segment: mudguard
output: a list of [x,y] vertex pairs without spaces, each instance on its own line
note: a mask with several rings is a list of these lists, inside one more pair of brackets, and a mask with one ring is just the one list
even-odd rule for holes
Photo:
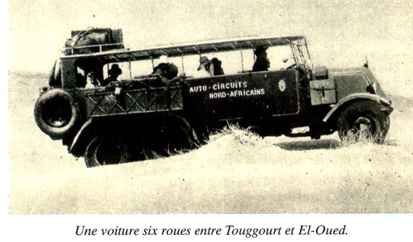
[[340,99],[338,103],[329,111],[323,119],[323,122],[328,123],[334,116],[340,112],[343,107],[348,105],[350,103],[359,100],[370,100],[378,103],[384,106],[386,108],[382,111],[386,111],[390,113],[394,110],[390,101],[378,95],[367,93],[355,93],[350,95],[349,95],[344,98]]
[[83,155],[84,147],[85,149],[87,144],[89,139],[87,139],[93,137],[94,130],[94,126],[92,122],[92,119],[88,119],[82,126],[79,131],[78,131],[69,148],[69,152],[76,156],[80,156]]

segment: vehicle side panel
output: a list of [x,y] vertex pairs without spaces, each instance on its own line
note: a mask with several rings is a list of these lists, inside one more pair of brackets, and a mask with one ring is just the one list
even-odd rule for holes
[[298,114],[300,110],[299,103],[297,72],[293,70],[289,71],[250,73],[195,79],[187,80],[188,86],[189,105],[202,103],[205,110],[210,120],[252,119],[256,119],[274,116],[285,116]]
[[162,112],[182,110],[183,108],[182,90],[180,86],[167,89],[169,88],[151,88],[127,90],[118,89],[118,95],[116,90],[105,89],[101,90],[96,89],[92,90],[84,90],[83,94],[86,100],[87,117],[100,117],[121,115],[150,113],[155,112]]

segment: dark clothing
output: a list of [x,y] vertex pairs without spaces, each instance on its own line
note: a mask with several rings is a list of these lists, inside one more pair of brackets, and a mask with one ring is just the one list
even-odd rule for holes
[[175,64],[171,63],[159,63],[154,69],[153,74],[158,74],[168,79],[172,79],[177,76],[178,72],[178,69]]
[[257,59],[254,64],[253,67],[252,71],[254,72],[259,71],[268,71],[270,64],[269,60],[265,57],[257,57]]
[[111,83],[112,82],[116,82],[118,77],[118,76],[122,74],[122,70],[119,68],[118,64],[113,64],[109,70],[108,73],[109,74],[108,78],[104,79],[100,84],[102,85],[100,86],[105,86]]
[[220,60],[216,58],[212,58],[211,61],[211,62],[213,66],[213,73],[214,71],[213,75],[215,76],[216,75],[223,75],[224,73],[222,66],[222,62]]
[[117,77],[111,76],[109,76],[109,77],[105,79],[101,82],[101,86],[105,86],[111,83],[111,82],[115,82],[117,81]]
[[267,47],[263,46],[258,46],[254,51],[255,57],[256,55],[256,60],[253,66],[252,72],[260,71],[268,71],[268,70],[270,66],[270,62],[267,57],[267,52],[266,54]]

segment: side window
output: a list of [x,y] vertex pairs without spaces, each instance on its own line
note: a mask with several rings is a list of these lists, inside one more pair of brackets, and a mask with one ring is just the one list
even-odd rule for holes
[[[198,72],[197,68],[198,69],[200,62],[200,56],[198,55],[187,55],[183,57],[184,59],[184,68],[183,73],[188,76],[196,76],[197,71]],[[182,70],[182,67],[181,68]]]
[[302,63],[300,64],[303,64],[309,67],[312,66],[311,60],[309,55],[307,47],[303,44],[299,45],[297,45],[297,49],[298,47],[299,54],[302,58]]
[[222,52],[211,54],[211,58],[214,57],[218,58],[222,63],[222,68],[225,74],[234,74],[239,73],[243,71],[248,71],[252,70],[253,60],[253,56],[251,51],[249,50],[238,50],[234,51]]
[[[117,64],[122,71],[117,80],[129,80],[139,78],[153,73],[153,68],[162,62],[158,58],[153,60],[153,65],[151,60],[146,60],[126,62],[108,63],[103,66],[103,79],[106,79],[109,75],[109,70],[111,69],[112,65]],[[175,64],[178,69],[178,74],[183,72],[182,68],[181,57],[167,57],[167,62]]]
[[235,51],[221,52],[211,53],[207,53],[199,55],[188,55],[184,57],[184,62],[185,74],[189,76],[199,77],[198,74],[201,62],[205,61],[214,65],[216,75],[229,74],[235,74],[240,73],[244,71],[251,71],[254,60],[253,53],[251,50],[242,50],[242,55],[240,50]]
[[254,60],[254,55],[253,50],[243,50],[242,54],[243,54],[243,66],[244,71],[252,71],[252,69],[255,59]]
[[132,71],[132,78],[138,78],[147,75],[151,74],[153,72],[153,68],[151,60],[143,60],[141,61],[135,61],[131,63]]
[[285,69],[295,63],[291,48],[287,45],[282,45],[284,46],[279,46],[271,47],[267,49],[267,55],[270,62],[270,66],[269,71],[274,71],[278,70]]

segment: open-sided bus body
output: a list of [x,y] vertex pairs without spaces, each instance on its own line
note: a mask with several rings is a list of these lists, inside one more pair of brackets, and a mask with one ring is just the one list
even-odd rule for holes
[[[366,136],[376,142],[383,142],[389,127],[389,115],[392,110],[391,104],[368,67],[341,69],[314,68],[311,62],[306,40],[302,35],[288,37],[251,38],[153,48],[138,50],[116,49],[88,52],[65,52],[54,66],[49,82],[49,87],[44,88],[35,106],[35,115],[38,126],[53,139],[61,139],[73,155],[85,157],[87,166],[122,162],[154,157],[154,153],[167,155],[174,152],[193,148],[208,139],[209,133],[230,123],[236,123],[242,127],[247,127],[261,135],[311,136],[315,138],[338,131],[340,138],[345,139]],[[240,53],[229,61],[238,58],[242,67],[231,73],[195,77],[185,72],[185,57],[190,56],[216,55],[232,51]],[[283,46],[288,48],[291,54],[280,63],[291,62],[282,68],[253,71],[245,59],[249,55],[257,62],[254,50]],[[164,55],[179,60],[179,74],[172,78],[165,78],[153,73],[134,76],[131,70],[134,62],[146,60],[151,62],[150,70],[154,67],[154,62]],[[115,63],[129,68],[128,76],[107,85],[88,88],[79,83],[79,76],[93,72],[97,79],[102,80],[107,76],[105,70]],[[308,127],[306,132],[296,133],[292,130],[298,127]]]

